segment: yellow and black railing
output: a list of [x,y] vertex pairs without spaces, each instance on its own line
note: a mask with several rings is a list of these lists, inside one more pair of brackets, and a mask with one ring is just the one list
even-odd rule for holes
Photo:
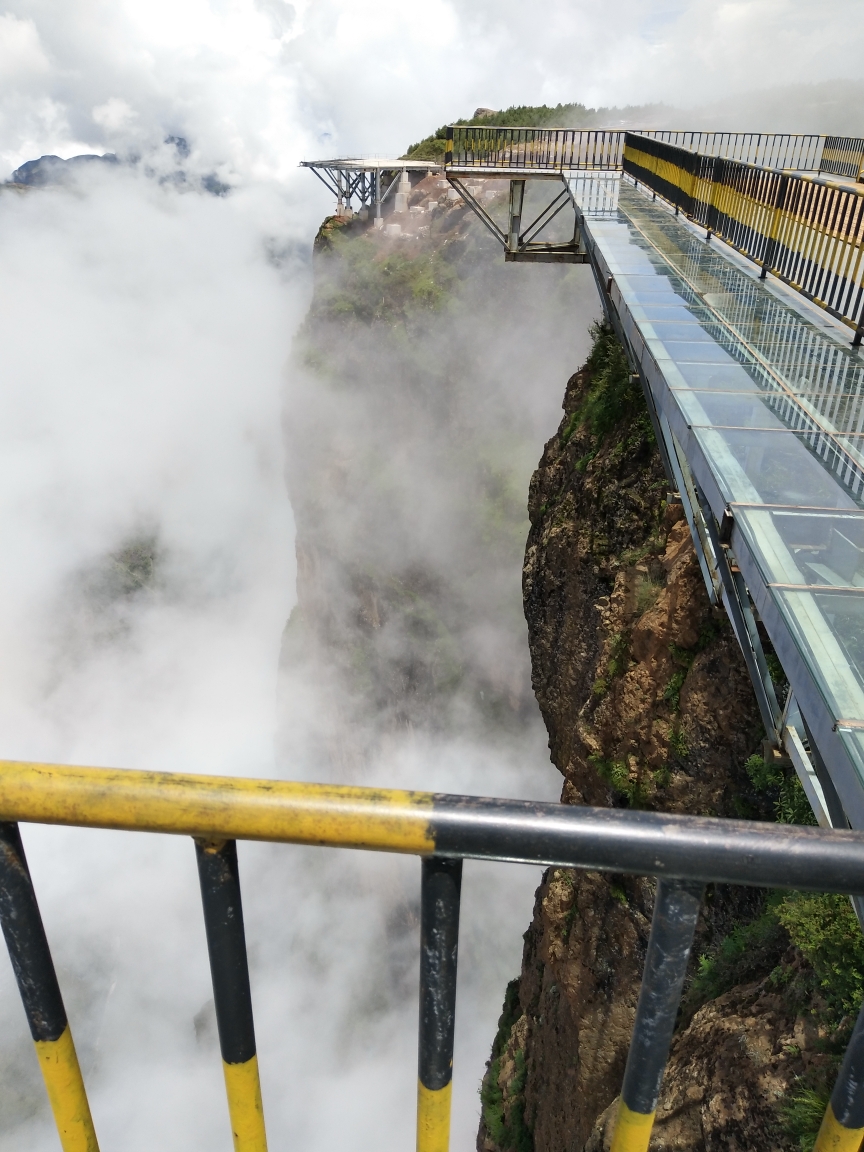
[[625,1071],[611,1152],[636,1152],[648,1147],[665,1067],[667,1061],[704,889],[699,882],[663,880],[658,881],[651,930],[631,1045]]
[[240,1152],[267,1152],[267,1147],[257,1057],[239,877],[236,840],[199,839],[195,841],[217,1024],[234,1146]]
[[[658,882],[648,953],[612,1147],[615,1152],[647,1152],[704,885],[710,882],[864,895],[864,833],[677,815],[402,791],[0,761],[0,918],[64,1152],[98,1152],[95,1130],[18,829],[18,821],[188,835],[195,841],[217,1018],[235,1152],[263,1152],[266,1148],[236,850],[238,838],[415,854],[422,857],[417,1152],[448,1152],[462,859],[476,858],[655,876]],[[814,1151],[857,1150],[864,1135],[864,1009],[857,1022]]]
[[420,989],[417,1125],[417,1148],[429,1152],[447,1152],[449,1143],[456,991],[457,959],[462,870],[462,860],[428,856],[422,860],[421,894]]
[[[826,135],[819,165],[820,172],[841,176],[860,181],[864,172],[864,138],[852,138]],[[783,164],[773,166],[793,167],[793,165]]]
[[661,196],[700,225],[761,266],[763,278],[769,271],[855,330],[854,345],[860,345],[864,326],[864,185],[700,155],[642,135],[626,134],[623,163],[624,173]]
[[64,1152],[99,1152],[82,1075],[17,825],[4,821],[0,826],[0,919],[53,1114]]

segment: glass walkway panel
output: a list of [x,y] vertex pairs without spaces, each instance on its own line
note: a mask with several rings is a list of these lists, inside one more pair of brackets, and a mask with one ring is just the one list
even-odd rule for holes
[[864,829],[864,362],[840,326],[772,280],[760,280],[758,270],[623,179],[616,204],[574,173],[572,190],[578,205],[585,184],[583,235],[600,279],[653,400],[661,433],[674,465],[689,473],[696,502],[706,501],[704,521],[723,526],[704,540],[703,570],[716,597],[725,595],[713,574],[722,562],[743,576],[851,825]]

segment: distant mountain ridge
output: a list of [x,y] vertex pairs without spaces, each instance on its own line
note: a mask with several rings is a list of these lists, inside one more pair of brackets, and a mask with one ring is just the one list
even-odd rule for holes
[[[139,165],[140,156],[119,157],[114,153],[100,154],[83,154],[64,159],[53,154],[45,155],[20,165],[10,176],[5,185],[34,188],[63,185],[93,166],[106,165],[119,167]],[[169,147],[168,170],[150,167],[145,161],[143,169],[146,175],[157,178],[159,182],[199,189],[218,197],[231,192],[231,185],[227,183],[215,172],[200,174],[188,171],[185,162],[189,160],[191,149],[185,138],[171,135],[162,142]],[[172,167],[172,161],[178,166]]]
[[44,186],[63,183],[76,172],[93,164],[119,164],[118,157],[112,153],[100,154],[83,154],[66,159],[53,155],[45,155],[37,159],[26,162],[13,172],[9,180],[10,183],[29,186]]

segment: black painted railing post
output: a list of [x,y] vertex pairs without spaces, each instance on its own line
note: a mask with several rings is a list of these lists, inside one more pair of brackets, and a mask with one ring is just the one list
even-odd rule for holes
[[662,879],[658,882],[645,966],[611,1148],[611,1152],[648,1152],[658,1097],[673,1033],[704,888],[702,884],[687,881]]
[[462,868],[462,860],[433,857],[424,857],[422,863],[420,966],[419,1053],[418,1065],[417,1152],[448,1152],[449,1146],[459,920]]
[[211,841],[195,839],[196,850],[217,1023],[235,1152],[266,1152],[267,1147],[256,1048],[236,845],[235,840]]
[[0,919],[61,1143],[64,1152],[98,1152],[98,1145],[81,1072],[44,928],[26,860],[17,824],[0,822]]
[[760,274],[760,279],[766,279],[768,270],[773,267],[774,259],[778,248],[782,219],[782,215],[785,205],[788,177],[784,175],[779,175],[777,188],[762,267]]
[[812,1152],[858,1152],[864,1137],[864,1007],[857,1020]]

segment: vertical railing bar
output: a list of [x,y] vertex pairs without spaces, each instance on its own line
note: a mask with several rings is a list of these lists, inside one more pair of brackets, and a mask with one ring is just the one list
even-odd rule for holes
[[657,885],[654,910],[643,977],[610,1152],[647,1152],[649,1146],[663,1075],[667,1061],[705,885],[693,882],[659,879]]
[[65,1152],[98,1152],[98,1144],[81,1072],[62,997],[17,824],[0,821],[0,920],[62,1147]]
[[221,1054],[235,1152],[267,1152],[267,1147],[254,1028],[236,845],[234,840],[210,841],[196,838],[195,844]]
[[449,1150],[459,922],[462,870],[462,859],[423,857],[422,861],[421,884],[420,987],[418,1051],[417,1152],[445,1152]]
[[813,1152],[856,1152],[864,1138],[864,1006],[860,1011],[842,1062],[829,1103],[813,1148]]

